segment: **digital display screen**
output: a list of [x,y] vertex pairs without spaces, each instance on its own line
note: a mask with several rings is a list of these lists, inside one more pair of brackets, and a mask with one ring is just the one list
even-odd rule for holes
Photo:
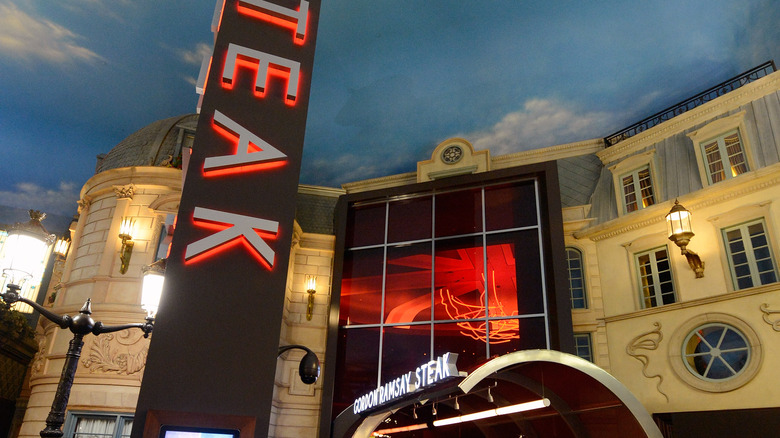
[[240,431],[235,429],[226,429],[212,428],[177,426],[172,426],[166,425],[161,428],[159,438],[240,438]]

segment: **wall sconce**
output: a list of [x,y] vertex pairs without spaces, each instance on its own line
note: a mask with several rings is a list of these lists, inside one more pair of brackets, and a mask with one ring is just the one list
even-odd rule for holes
[[119,236],[122,242],[120,253],[120,260],[121,264],[120,269],[120,274],[125,274],[127,271],[132,253],[134,243],[132,239],[132,232],[134,221],[129,218],[123,218],[121,223]]
[[55,243],[53,251],[56,255],[62,259],[65,259],[68,253],[69,248],[71,241],[69,236],[67,233],[57,239]]
[[691,213],[675,200],[674,206],[666,216],[666,220],[668,227],[668,238],[677,245],[681,249],[681,253],[685,256],[692,270],[694,271],[696,278],[702,278],[704,275],[704,263],[696,253],[687,249],[687,246],[694,235],[691,224]]
[[310,321],[313,315],[314,295],[316,292],[316,277],[312,275],[306,275],[306,284],[308,296],[308,302],[306,314],[306,319]]

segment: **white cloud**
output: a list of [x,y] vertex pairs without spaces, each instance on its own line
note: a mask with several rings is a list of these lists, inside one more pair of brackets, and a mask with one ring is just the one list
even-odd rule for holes
[[469,140],[477,150],[489,149],[493,155],[498,155],[594,138],[605,135],[605,130],[609,127],[614,116],[608,113],[598,112],[578,112],[575,108],[550,99],[532,99],[525,102],[522,110],[510,113],[489,129],[460,136]]
[[51,21],[30,15],[9,1],[1,1],[0,6],[0,55],[26,62],[41,60],[52,63],[69,64],[78,61],[93,61],[102,58],[92,51],[80,45],[76,41],[81,37],[68,29]]
[[77,202],[79,195],[78,189],[74,183],[66,182],[61,182],[56,189],[48,189],[40,186],[34,183],[22,182],[24,183],[17,183],[14,191],[0,191],[0,205],[28,209],[36,209],[50,214],[71,215],[75,214],[77,209]]
[[188,64],[200,66],[204,58],[211,56],[213,51],[211,45],[204,43],[198,43],[194,49],[190,50],[182,50],[180,54],[181,58],[184,62]]

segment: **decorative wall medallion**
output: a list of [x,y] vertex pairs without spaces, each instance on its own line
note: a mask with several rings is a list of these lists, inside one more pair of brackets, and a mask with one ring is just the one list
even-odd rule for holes
[[457,145],[452,145],[447,147],[442,151],[441,156],[442,161],[446,164],[454,164],[460,161],[463,157],[464,153],[462,147]]
[[663,381],[663,377],[659,374],[649,375],[647,371],[649,363],[649,358],[647,355],[638,353],[637,350],[646,350],[653,351],[658,348],[663,338],[661,330],[661,323],[654,322],[655,329],[641,334],[632,339],[626,347],[626,353],[642,363],[642,374],[649,379],[658,378],[657,387],[658,392],[663,395],[668,403],[670,398],[661,390],[660,386]]
[[780,310],[770,310],[768,303],[764,303],[760,306],[760,310],[765,314],[761,316],[767,324],[771,325],[774,330],[780,332],[780,316],[774,322],[769,318],[773,315],[780,314]]
[[128,375],[136,374],[144,368],[148,351],[148,341],[141,343],[142,335],[141,330],[134,330],[111,334],[107,334],[95,337],[90,349],[88,357],[81,363],[92,372],[100,371]]

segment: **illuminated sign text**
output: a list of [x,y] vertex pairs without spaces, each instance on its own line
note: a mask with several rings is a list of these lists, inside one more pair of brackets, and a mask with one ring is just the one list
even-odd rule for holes
[[433,360],[418,366],[415,371],[411,371],[391,381],[356,399],[353,404],[353,412],[357,414],[376,407],[450,377],[460,375],[456,365],[458,354],[454,353],[447,353]]

